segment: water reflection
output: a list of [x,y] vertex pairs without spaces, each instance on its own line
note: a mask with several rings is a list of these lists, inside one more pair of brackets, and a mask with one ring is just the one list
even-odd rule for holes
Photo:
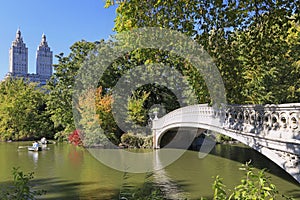
[[166,195],[167,199],[189,199],[188,197],[188,193],[184,192],[178,185],[178,184],[171,179],[168,174],[166,170],[164,169],[162,160],[160,159],[164,158],[160,156],[160,151],[155,151],[154,154],[155,157],[154,162],[154,169],[161,169],[159,170],[154,170],[153,172],[153,176],[155,184],[159,186],[161,189]]
[[233,145],[216,145],[215,148],[209,153],[212,155],[218,156],[224,158],[229,160],[227,161],[236,161],[242,164],[244,164],[247,162],[251,161],[251,165],[256,168],[259,169],[267,169],[267,171],[275,176],[277,176],[287,181],[295,184],[299,184],[293,177],[281,168],[271,160],[262,154],[253,149],[250,148],[245,145],[241,144],[237,144]]
[[79,149],[75,147],[71,147],[73,148],[70,148],[68,153],[68,157],[73,166],[77,168],[81,168],[80,167],[83,162],[83,155],[84,151],[83,149]]
[[36,169],[38,166],[39,152],[29,151],[28,152],[28,156],[31,160],[32,159],[34,165],[34,169]]
[[[73,147],[72,145],[61,143],[53,145],[47,145],[51,148],[46,151],[34,152],[30,152],[26,149],[18,149],[19,146],[32,145],[28,143],[0,143],[0,184],[12,179],[11,172],[12,167],[20,167],[23,172],[34,172],[34,184],[47,191],[46,199],[59,199],[63,200],[70,199],[114,199],[119,193],[123,183],[123,172],[117,171],[110,168],[100,162],[96,159],[85,149]],[[221,175],[229,189],[240,183],[240,178],[245,175],[238,169],[241,164],[250,159],[252,160],[255,167],[271,169],[271,173],[272,181],[277,187],[282,192],[300,199],[299,184],[290,181],[283,176],[279,176],[277,169],[283,171],[279,168],[272,168],[273,164],[258,153],[246,147],[237,145],[217,145],[208,156],[200,160],[197,151],[186,151],[183,156],[167,167],[161,170],[157,170],[153,172],[153,178],[154,184],[160,185],[162,189],[168,195],[169,199],[179,199],[183,196],[188,199],[198,199],[202,196],[212,200],[212,191],[211,186],[213,182],[212,176]],[[155,151],[155,162],[151,164],[151,169],[158,169],[165,164],[165,160],[173,152],[161,151]],[[145,174],[131,174],[130,182],[134,186],[141,187],[145,180]],[[110,157],[112,163],[117,158]],[[176,193],[178,196],[172,196]]]

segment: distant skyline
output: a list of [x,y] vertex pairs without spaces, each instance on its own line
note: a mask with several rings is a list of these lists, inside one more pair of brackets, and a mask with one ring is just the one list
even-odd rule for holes
[[[102,39],[108,39],[110,35],[115,34],[112,30],[114,25],[115,13],[115,7],[104,9],[105,4],[104,0],[45,0],[47,1],[33,0],[28,1],[20,0],[6,0],[0,4],[0,81],[4,78],[5,74],[9,71],[9,52],[12,42],[15,38],[17,29],[20,28],[24,42],[28,48],[29,69],[29,73],[35,73],[35,68],[36,50],[41,41],[43,32],[47,37],[48,43],[55,56],[62,52],[67,56],[70,52],[69,47],[77,41],[84,40],[93,42]],[[57,63],[57,59],[54,57],[53,64]]]

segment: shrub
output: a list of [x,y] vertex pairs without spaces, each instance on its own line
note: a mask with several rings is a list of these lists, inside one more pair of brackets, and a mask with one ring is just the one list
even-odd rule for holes
[[256,199],[257,200],[267,200],[265,199],[271,200],[276,199],[279,197],[291,200],[292,198],[279,193],[275,185],[271,183],[270,177],[267,177],[265,173],[265,169],[255,172],[253,167],[249,166],[250,162],[248,162],[239,169],[245,171],[245,177],[241,180],[241,184],[233,188],[235,189],[229,190],[230,194],[227,193],[225,189],[226,186],[223,184],[222,179],[218,175],[215,179],[213,186],[214,193],[213,196],[213,200],[239,199],[248,200]]
[[25,174],[17,168],[13,168],[12,172],[13,176],[13,185],[9,186],[0,192],[0,199],[3,200],[35,200],[36,196],[40,196],[46,193],[46,191],[42,190],[33,191],[32,188],[33,188],[30,184],[30,180],[34,179],[33,175],[34,173],[32,172]]
[[130,147],[139,148],[148,146],[149,144],[151,145],[150,141],[149,143],[149,138],[151,137],[147,137],[131,134],[133,133],[126,133],[121,136],[121,143],[126,146]]
[[82,146],[83,142],[82,144],[82,141],[80,137],[80,133],[79,130],[74,130],[72,134],[69,135],[68,140],[71,144],[73,144],[77,146]]
[[144,142],[142,147],[145,148],[152,148],[153,146],[153,136],[147,136],[143,137]]

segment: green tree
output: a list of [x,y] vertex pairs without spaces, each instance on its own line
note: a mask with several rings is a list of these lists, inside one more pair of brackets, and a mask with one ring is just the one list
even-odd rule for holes
[[290,60],[289,62],[292,63],[290,66],[289,70],[285,74],[287,78],[283,77],[286,83],[285,91],[279,91],[277,92],[286,93],[281,95],[283,96],[287,96],[285,100],[285,102],[299,102],[300,96],[300,54],[299,50],[300,48],[300,27],[299,22],[297,23],[292,23],[292,27],[289,29],[288,34],[286,40],[289,46],[291,46],[291,47],[287,53],[291,59]]
[[[299,48],[299,39],[291,36],[291,33],[298,32],[295,28],[290,26],[291,21],[281,22],[282,15],[279,15],[275,12],[261,17],[260,20],[250,25],[247,30],[236,32],[236,40],[238,44],[236,48],[239,50],[238,61],[242,69],[242,73],[241,76],[243,80],[244,86],[241,91],[245,103],[258,104],[292,102],[288,98],[289,94],[287,92],[290,87],[295,84],[295,80],[291,76],[294,69],[294,63],[299,59],[299,52],[295,49]],[[280,23],[284,23],[281,26]]]
[[[117,14],[115,21],[115,31],[120,32],[126,31],[141,27],[159,27],[171,29],[181,32],[192,38],[204,47],[213,58],[223,78],[227,94],[227,98],[230,103],[275,103],[287,101],[287,93],[285,92],[288,87],[291,92],[290,101],[296,90],[290,79],[285,78],[291,70],[291,64],[298,58],[296,44],[286,42],[292,22],[299,20],[299,2],[293,1],[271,1],[263,0],[255,1],[251,0],[243,1],[227,1],[223,0],[213,1],[180,0],[168,1],[152,0],[143,2],[136,0],[126,0],[124,1],[118,1]],[[189,77],[189,82],[197,92],[199,102],[209,102],[209,96],[202,77],[197,76],[192,67],[183,62],[176,62],[176,59],[172,58],[172,65],[177,67],[183,74]],[[153,52],[152,54],[147,51],[133,52],[130,57],[145,58],[148,60],[157,61],[155,58],[161,54]],[[106,8],[117,2],[108,0],[106,3]],[[294,76],[298,73],[294,66],[293,71]],[[165,61],[161,60],[159,61],[165,63]]]
[[149,95],[149,93],[144,92],[141,94],[141,98],[138,98],[138,94],[134,93],[132,97],[129,99],[128,108],[128,121],[133,122],[138,125],[146,125],[143,123],[145,123],[147,116],[147,111],[144,107],[144,104]]
[[[116,58],[110,65],[105,66],[106,63],[105,58],[97,58],[90,57],[90,63],[96,63],[97,66],[103,66],[107,67],[99,82],[99,86],[103,88],[102,93],[105,95],[117,90],[115,90],[118,85],[117,93],[114,93],[114,99],[113,99],[115,107],[118,107],[118,114],[113,116],[118,117],[117,121],[121,121],[125,123],[131,121],[138,125],[146,125],[148,120],[148,111],[156,104],[164,104],[167,112],[174,110],[180,106],[176,96],[169,88],[152,83],[143,85],[135,84],[147,79],[147,75],[154,74],[154,67],[150,66],[156,53],[156,59],[163,59],[168,66],[172,66],[173,70],[175,68],[173,60],[164,52],[159,50],[152,52],[148,49],[144,49],[140,50],[138,49]],[[175,89],[180,88],[175,85],[173,80],[181,79],[175,75],[168,76],[170,73],[163,68],[159,68],[161,76],[156,78],[162,81],[165,81],[170,86]],[[118,42],[122,43],[122,38],[115,37],[116,43],[110,42],[106,44],[109,46],[118,45]],[[120,79],[126,79],[127,83],[121,83],[121,86],[116,84],[120,84]],[[145,64],[146,69],[141,70],[141,69],[137,67]],[[183,59],[173,56],[176,62]],[[136,87],[135,91],[129,91],[131,87]],[[147,99],[143,96],[147,93]],[[101,48],[96,50],[101,52]],[[126,48],[126,44],[122,47]],[[166,75],[163,77],[164,71]],[[146,56],[150,54],[152,56]],[[129,95],[127,96],[121,96],[123,95]],[[126,127],[132,127],[131,125]],[[130,97],[134,96],[134,98]]]
[[96,43],[91,42],[87,42],[83,40],[78,42],[77,42],[70,47],[71,52],[67,57],[62,53],[56,56],[58,59],[58,64],[54,65],[55,72],[51,78],[48,84],[49,93],[49,97],[47,103],[48,110],[51,116],[51,119],[54,123],[56,131],[56,138],[61,139],[66,139],[71,132],[75,130],[75,128],[72,110],[72,98],[74,87],[75,78],[79,68],[82,66],[86,58],[90,51],[95,49]]
[[23,79],[8,79],[0,83],[0,138],[3,140],[14,139],[12,140],[29,139],[38,139],[44,136],[47,137],[53,137],[53,123],[49,120],[50,116],[46,111],[46,94],[38,88],[36,84],[23,81]]

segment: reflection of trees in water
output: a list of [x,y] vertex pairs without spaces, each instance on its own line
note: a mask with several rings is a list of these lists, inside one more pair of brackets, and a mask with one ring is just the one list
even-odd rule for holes
[[218,156],[232,161],[236,161],[240,163],[241,164],[245,163],[251,160],[251,165],[256,168],[261,170],[262,169],[267,169],[268,173],[272,174],[279,177],[292,183],[295,183],[295,180],[286,172],[271,160],[265,156],[253,149],[243,144],[227,144],[229,145],[223,144],[219,144],[214,147],[210,153],[212,155]]
[[71,146],[69,150],[68,157],[69,161],[70,160],[74,167],[78,167],[82,165],[83,161],[83,150],[78,148],[74,146]]
[[159,170],[155,170],[153,171],[153,175],[154,183],[158,186],[159,186],[166,196],[167,199],[189,199],[188,197],[188,193],[184,192],[181,188],[179,188],[178,184],[170,178],[168,174],[162,166],[163,164],[160,159],[159,155],[156,150],[154,169],[161,169]]

